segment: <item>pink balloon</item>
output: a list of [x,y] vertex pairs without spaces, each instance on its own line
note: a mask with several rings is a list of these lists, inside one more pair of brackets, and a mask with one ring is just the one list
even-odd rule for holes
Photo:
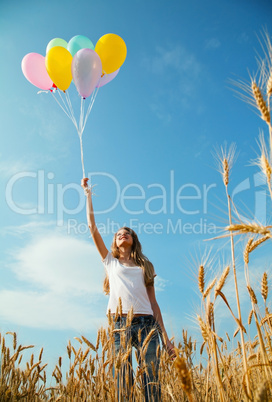
[[37,53],[30,53],[25,55],[22,61],[21,65],[23,73],[27,80],[39,88],[44,90],[48,90],[53,86],[53,82],[49,76],[46,69],[45,64],[45,57]]
[[100,79],[97,85],[98,89],[99,88],[105,85],[111,81],[116,77],[119,72],[120,68],[119,69],[112,73],[108,74],[104,74]]
[[97,84],[102,74],[102,64],[100,58],[96,52],[91,49],[85,48],[78,51],[74,56],[72,62],[72,72],[73,80],[78,91],[80,95],[84,98],[86,98],[91,95]]

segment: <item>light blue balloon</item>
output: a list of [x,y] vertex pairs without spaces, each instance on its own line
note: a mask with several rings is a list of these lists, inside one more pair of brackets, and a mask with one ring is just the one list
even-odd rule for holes
[[90,39],[82,35],[79,35],[75,36],[68,42],[67,49],[71,54],[73,56],[80,50],[86,48],[94,50],[95,47]]

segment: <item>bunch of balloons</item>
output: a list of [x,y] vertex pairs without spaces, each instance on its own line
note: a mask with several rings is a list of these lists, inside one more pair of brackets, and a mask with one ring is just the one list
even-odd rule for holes
[[[64,39],[58,38],[52,39],[48,44],[46,50],[46,56],[36,53],[28,53],[24,57],[21,64],[23,73],[27,80],[42,90],[51,92],[54,98],[65,113],[71,120],[75,126],[80,140],[83,177],[85,176],[83,156],[82,137],[86,122],[92,108],[98,89],[106,84],[115,78],[125,60],[127,52],[126,44],[120,36],[111,33],[102,36],[94,46],[91,40],[85,36],[81,35],[74,36],[68,43]],[[72,104],[67,89],[73,81],[81,99],[80,116],[78,122],[75,117]],[[92,94],[86,114],[84,111],[84,101]],[[58,97],[55,96],[56,92]]]
[[101,87],[115,78],[125,60],[127,52],[126,44],[122,38],[115,34],[106,34],[99,39],[95,46],[90,39],[82,35],[74,36],[68,43],[64,40],[59,38],[52,39],[47,45],[45,57],[37,53],[29,53],[22,59],[22,71],[26,78],[34,85],[43,90],[49,90],[53,87],[66,92],[73,80],[79,94],[84,98],[88,98],[97,86]]

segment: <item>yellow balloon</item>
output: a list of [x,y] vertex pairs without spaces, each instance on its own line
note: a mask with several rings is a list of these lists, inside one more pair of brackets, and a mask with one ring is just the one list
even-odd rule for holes
[[55,46],[49,50],[45,58],[45,62],[47,71],[50,77],[56,86],[60,89],[64,91],[70,86],[72,79],[71,65],[73,57],[68,50],[63,47],[59,46]]
[[127,54],[127,50],[126,45],[123,39],[119,36],[115,34],[106,34],[99,39],[95,47],[95,51],[100,57],[102,64],[102,71],[105,73],[110,74],[117,70],[124,62]]

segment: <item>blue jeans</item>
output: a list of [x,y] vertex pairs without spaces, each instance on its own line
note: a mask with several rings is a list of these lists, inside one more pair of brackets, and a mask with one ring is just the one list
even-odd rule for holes
[[[115,342],[115,359],[118,359],[119,350],[126,357],[126,361],[122,363],[117,375],[118,387],[118,401],[122,401],[127,400],[132,401],[131,391],[134,383],[132,364],[132,353],[128,351],[130,347],[135,347],[137,352],[137,358],[140,368],[143,367],[141,378],[144,391],[145,402],[159,402],[161,399],[161,392],[158,380],[158,374],[160,359],[160,354],[159,327],[152,315],[148,315],[133,318],[130,326],[126,327],[126,317],[119,317],[115,323],[115,330],[114,334]],[[144,341],[152,329],[156,329],[146,347]],[[126,352],[130,353],[127,356]],[[144,364],[147,367],[144,369]]]

